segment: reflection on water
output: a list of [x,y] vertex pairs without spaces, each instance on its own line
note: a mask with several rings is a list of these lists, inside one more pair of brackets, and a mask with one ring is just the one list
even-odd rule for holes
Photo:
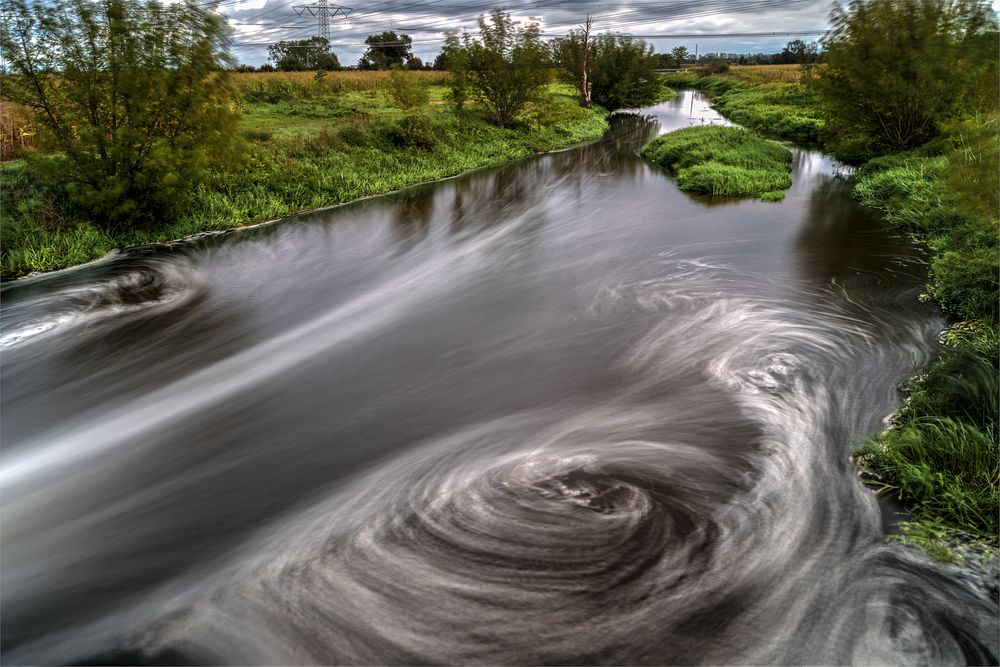
[[230,663],[699,663],[996,662],[996,609],[922,560],[884,541],[876,500],[858,484],[847,458],[852,441],[878,428],[896,400],[893,385],[931,352],[940,321],[916,296],[925,270],[921,255],[848,198],[835,163],[817,153],[796,152],[792,187],[783,203],[694,199],[636,156],[643,140],[714,115],[702,97],[690,93],[637,115],[619,115],[604,142],[235,233],[137,253],[75,271],[16,282],[3,290],[3,458],[2,647],[5,662]]

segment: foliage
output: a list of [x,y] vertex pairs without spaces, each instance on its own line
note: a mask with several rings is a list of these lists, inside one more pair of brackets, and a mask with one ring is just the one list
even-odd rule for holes
[[584,24],[579,29],[570,31],[566,37],[553,40],[550,46],[554,63],[560,67],[560,77],[577,88],[580,92],[584,107],[590,108],[593,102],[592,71],[596,58],[596,41],[591,37],[592,25],[592,18],[588,15]]
[[[947,156],[925,156],[906,154],[871,161],[858,171],[855,180],[855,192],[862,202],[884,210],[888,222],[905,226],[935,251],[931,264],[931,280],[927,291],[945,311],[961,319],[984,319],[995,322],[998,318],[998,276],[1000,265],[997,254],[997,230],[996,221],[962,212],[961,203],[967,198],[947,185],[952,163]],[[987,172],[974,177],[984,182],[991,177]],[[989,169],[988,163],[979,163],[980,169]],[[966,165],[971,172],[974,165]]]
[[588,106],[593,102],[612,110],[647,106],[661,100],[663,87],[659,76],[656,71],[657,61],[651,46],[628,35],[610,34],[592,37],[590,17],[579,30],[572,31],[565,37],[552,42],[553,59],[559,67],[562,78],[571,83],[581,92],[584,106]]
[[951,167],[946,174],[946,186],[957,195],[956,206],[969,215],[996,223],[1000,218],[1000,198],[998,194],[996,174],[1000,173],[1000,141],[998,135],[1000,115],[994,113],[977,113],[967,117],[941,122],[942,135],[945,141],[945,150]]
[[595,55],[591,79],[593,100],[608,109],[637,108],[655,103],[661,98],[662,82],[656,71],[656,63],[651,46],[628,35],[606,34],[595,39]]
[[414,57],[412,53],[412,37],[402,34],[398,35],[393,31],[386,31],[376,35],[369,35],[365,40],[365,44],[369,47],[358,62],[358,70],[385,70],[410,64]]
[[388,128],[386,135],[392,144],[399,148],[409,148],[423,150],[430,150],[436,147],[441,133],[427,114],[412,113],[405,116],[396,123]]
[[413,77],[396,66],[389,73],[389,91],[394,102],[402,109],[410,109],[427,103],[429,99],[429,90],[426,81],[419,78]]
[[700,76],[705,76],[723,74],[729,71],[730,65],[724,59],[718,58],[714,58],[709,60],[697,68],[696,71]]
[[837,7],[832,14],[833,29],[825,42],[825,69],[813,84],[823,99],[829,144],[842,159],[861,161],[880,154],[909,150],[937,136],[942,121],[970,111],[995,109],[998,93],[997,26],[989,3],[984,0],[854,0],[845,8]]
[[687,48],[683,46],[678,46],[671,49],[670,56],[673,62],[673,67],[679,67],[688,59],[690,55]]
[[533,21],[522,27],[513,21],[510,15],[499,10],[493,10],[488,20],[484,17],[479,18],[479,39],[469,39],[465,47],[468,54],[468,63],[472,87],[481,103],[490,111],[496,124],[502,128],[509,126],[528,103],[536,99],[542,87],[548,80],[548,48],[541,42],[539,25]]
[[807,43],[801,40],[797,39],[789,42],[783,49],[780,55],[780,59],[782,63],[790,64],[797,63],[812,63],[816,61],[818,56],[817,51],[817,45],[814,43]]
[[469,63],[469,55],[468,51],[459,40],[457,33],[449,32],[446,36],[444,47],[435,61],[435,69],[446,69],[450,74],[450,88],[448,97],[456,113],[461,113],[469,93],[470,82],[468,73]]
[[0,104],[0,160],[10,160],[31,152],[35,149],[35,131],[30,114],[25,108],[20,105],[9,103]]
[[341,69],[341,65],[337,57],[332,51],[328,39],[321,37],[315,36],[308,39],[298,40],[280,41],[270,45],[268,49],[269,59],[274,63],[276,70],[283,71],[329,70],[334,71]]
[[763,139],[749,131],[733,127],[704,126],[686,128],[662,135],[643,146],[640,155],[674,172],[680,189],[715,195],[762,195],[768,192],[768,200],[773,201],[775,196],[772,192],[787,189],[791,184],[790,173],[791,151],[775,142]]
[[229,88],[225,74],[218,71],[225,63],[225,27],[219,15],[190,1],[165,6],[156,1],[110,0],[97,4],[84,0],[73,0],[58,13],[45,4],[13,3],[13,20],[4,24],[0,39],[10,69],[17,75],[4,77],[4,95],[33,110],[44,148],[57,152],[58,157],[32,160],[28,164],[35,177],[62,191],[68,202],[102,228],[163,222],[179,212],[196,186],[208,176],[210,169],[223,163],[233,147],[235,111],[229,103]]

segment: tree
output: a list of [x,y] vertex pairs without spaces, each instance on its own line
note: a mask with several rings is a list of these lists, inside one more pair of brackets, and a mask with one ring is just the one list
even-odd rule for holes
[[614,34],[604,34],[594,40],[595,52],[591,77],[593,100],[608,109],[635,108],[655,103],[660,97],[662,86],[656,70],[656,60],[651,46],[640,40],[628,35]]
[[392,31],[386,31],[380,34],[368,36],[364,41],[368,48],[359,61],[358,68],[362,70],[386,70],[395,65],[401,67],[413,58],[412,49],[412,38],[406,35],[398,35]]
[[0,44],[12,76],[3,77],[4,97],[29,107],[34,113],[44,146],[59,155],[28,162],[32,173],[64,192],[68,202],[103,227],[119,227],[164,221],[179,211],[197,184],[232,154],[237,113],[230,103],[230,88],[224,67],[233,65],[224,51],[228,43],[224,20],[219,14],[190,0],[165,6],[154,0],[71,0],[54,12],[48,3],[13,0],[9,19],[0,28]]
[[784,64],[809,64],[815,62],[817,53],[817,48],[815,43],[808,44],[799,39],[788,42],[779,55],[780,62]]
[[462,113],[465,101],[468,95],[469,79],[468,69],[469,63],[469,51],[467,47],[459,38],[456,32],[450,30],[446,35],[445,43],[441,51],[436,58],[434,64],[434,69],[449,71],[451,75],[450,80],[450,89],[448,95],[456,112]]
[[308,39],[300,40],[280,41],[268,47],[269,60],[275,63],[275,68],[281,71],[325,70],[336,71],[342,68],[336,55],[331,51],[329,41],[325,38],[316,36]]
[[995,108],[998,95],[997,24],[989,3],[984,0],[854,0],[845,8],[836,8],[832,15],[833,28],[825,42],[825,68],[813,83],[823,102],[829,144],[843,159],[862,160],[877,154],[902,151],[919,145],[937,136],[942,122],[954,116]]
[[592,108],[592,84],[590,79],[595,53],[595,44],[591,36],[592,18],[588,15],[583,26],[578,30],[571,31],[565,38],[554,40],[552,44],[553,57],[556,63],[560,65],[563,77],[575,86],[581,93],[584,108]]
[[683,65],[684,61],[688,59],[690,55],[687,48],[683,46],[677,46],[671,50],[670,54],[674,62],[674,67],[680,68]]
[[651,46],[628,35],[612,34],[601,35],[595,38],[591,36],[591,20],[589,15],[585,24],[578,30],[571,31],[566,38],[553,41],[553,55],[561,70],[562,76],[581,91],[584,106],[589,108],[593,101],[609,109],[632,108],[649,105],[658,100],[662,86],[656,73],[657,59]]
[[510,15],[500,10],[493,10],[488,21],[484,16],[479,19],[480,35],[478,39],[470,39],[465,48],[468,54],[468,65],[472,87],[479,99],[492,114],[499,127],[508,127],[529,102],[537,99],[541,88],[548,82],[549,51],[541,41],[539,25],[533,21],[522,27],[513,21]]

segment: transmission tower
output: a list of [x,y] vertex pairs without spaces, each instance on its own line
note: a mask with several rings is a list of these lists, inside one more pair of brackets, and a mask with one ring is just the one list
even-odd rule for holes
[[323,38],[329,40],[329,21],[331,17],[342,16],[346,19],[351,12],[352,8],[329,4],[329,0],[318,0],[313,4],[292,6],[297,16],[302,16],[306,11],[312,16],[317,17],[318,25],[318,36]]

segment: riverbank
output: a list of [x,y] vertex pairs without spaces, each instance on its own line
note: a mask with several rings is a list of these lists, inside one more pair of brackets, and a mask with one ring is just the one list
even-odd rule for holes
[[[926,294],[949,318],[949,326],[941,335],[941,351],[929,365],[903,385],[906,400],[892,418],[892,427],[861,444],[856,452],[860,471],[867,483],[899,497],[916,519],[903,524],[896,540],[916,544],[940,560],[976,565],[972,560],[985,562],[995,571],[998,530],[1000,463],[997,458],[1000,381],[998,338],[998,218],[995,182],[997,167],[996,116],[947,122],[940,138],[912,152],[878,157],[860,165],[852,177],[854,196],[867,205],[881,210],[887,222],[903,229],[930,251],[930,268]],[[821,100],[788,71],[777,77],[764,74],[762,68],[733,68],[730,74],[700,77],[690,72],[667,76],[668,86],[695,88],[712,95],[714,107],[728,119],[766,135],[814,148],[824,148]],[[814,73],[803,70],[799,75],[805,81]]]
[[495,126],[471,103],[460,114],[444,101],[447,90],[446,73],[411,73],[426,94],[423,102],[402,110],[391,93],[389,73],[350,74],[236,75],[236,101],[242,113],[241,132],[246,143],[245,157],[237,168],[215,175],[197,191],[186,211],[173,224],[155,229],[102,230],[90,220],[74,218],[57,197],[32,181],[23,161],[0,164],[0,271],[5,279],[81,264],[100,257],[115,248],[171,241],[200,232],[225,230],[400,189],[407,186],[566,147],[601,137],[608,127],[606,110],[581,108],[572,87],[550,84],[543,99],[529,107],[518,125],[504,130]]

